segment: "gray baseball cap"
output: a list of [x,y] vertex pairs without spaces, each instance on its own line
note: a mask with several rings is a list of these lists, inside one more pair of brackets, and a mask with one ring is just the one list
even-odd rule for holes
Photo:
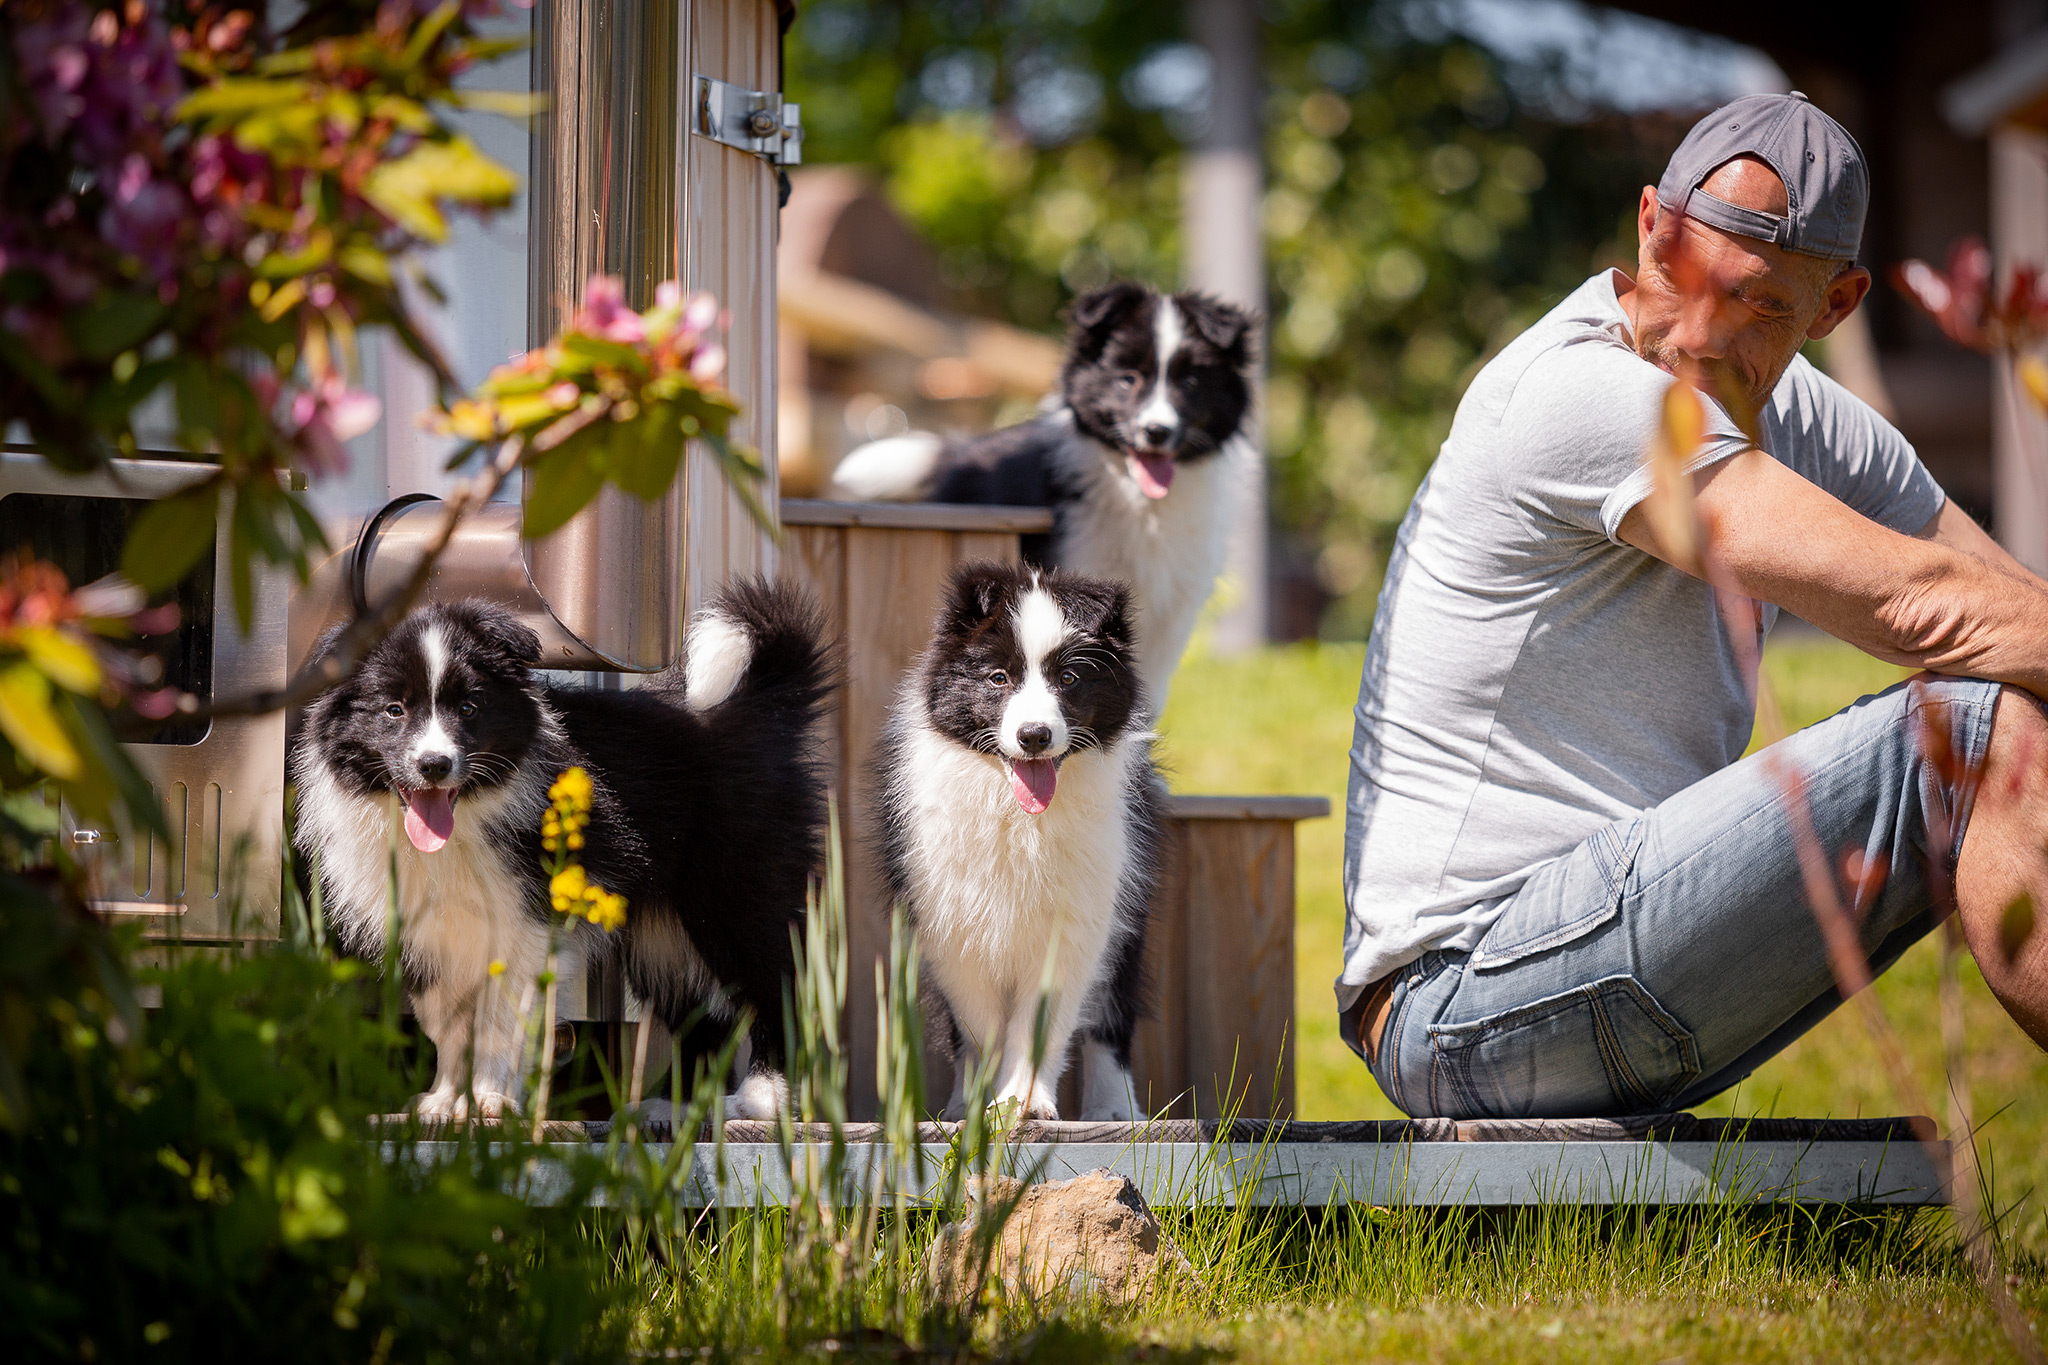
[[[1658,203],[1728,232],[1773,243],[1791,251],[1829,259],[1854,260],[1859,246],[1869,198],[1869,177],[1863,154],[1846,129],[1796,91],[1789,95],[1751,95],[1734,101],[1696,123],[1671,158],[1657,189]],[[1729,203],[1699,188],[1700,183],[1727,162],[1741,155],[1753,155],[1773,167],[1786,186],[1789,210],[1783,217]]]

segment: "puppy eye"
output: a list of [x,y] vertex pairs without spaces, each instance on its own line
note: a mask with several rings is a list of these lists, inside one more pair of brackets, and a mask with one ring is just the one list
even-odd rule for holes
[[1142,377],[1135,372],[1127,371],[1119,373],[1116,377],[1116,382],[1120,388],[1127,390],[1135,389],[1142,381]]
[[1074,687],[1079,680],[1077,672],[1070,668],[1062,669],[1059,678],[1060,684],[1064,687]]
[[390,702],[384,709],[387,716],[396,718],[405,716],[405,708],[400,702]]
[[987,682],[993,686],[1006,686],[1009,682],[1009,676],[1005,670],[997,669],[990,672],[987,676]]
[[477,705],[472,701],[465,700],[458,705],[458,714],[464,718],[474,717],[478,710]]

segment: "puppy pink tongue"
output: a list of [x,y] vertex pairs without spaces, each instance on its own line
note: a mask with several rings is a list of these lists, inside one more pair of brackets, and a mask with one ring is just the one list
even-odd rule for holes
[[438,852],[453,835],[453,793],[444,789],[425,789],[406,793],[404,823],[407,836],[418,851],[429,853]]
[[1133,477],[1147,497],[1155,500],[1167,496],[1176,471],[1175,462],[1170,454],[1159,452],[1134,450],[1127,452],[1127,462]]
[[1053,799],[1057,776],[1055,760],[1050,759],[1008,760],[1008,767],[1016,800],[1027,813],[1038,814],[1047,809]]

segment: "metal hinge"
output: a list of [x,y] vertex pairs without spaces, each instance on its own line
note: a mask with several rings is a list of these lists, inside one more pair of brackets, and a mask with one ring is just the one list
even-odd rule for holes
[[779,93],[754,91],[699,74],[694,79],[697,132],[727,146],[761,156],[771,164],[780,166],[800,164],[803,133],[799,104],[784,102]]

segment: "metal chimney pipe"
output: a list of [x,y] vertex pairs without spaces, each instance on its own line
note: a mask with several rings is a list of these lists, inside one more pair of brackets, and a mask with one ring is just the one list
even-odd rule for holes
[[[658,282],[679,276],[683,217],[687,6],[631,0],[538,0],[533,19],[532,89],[548,102],[533,124],[529,200],[529,344],[542,344],[569,320],[592,274],[620,275],[629,303],[646,308]],[[666,495],[650,503],[610,486],[567,526],[521,551],[530,581],[566,632],[583,645],[590,659],[579,666],[634,671],[657,671],[679,656],[686,596],[684,540],[688,479],[679,474]]]

